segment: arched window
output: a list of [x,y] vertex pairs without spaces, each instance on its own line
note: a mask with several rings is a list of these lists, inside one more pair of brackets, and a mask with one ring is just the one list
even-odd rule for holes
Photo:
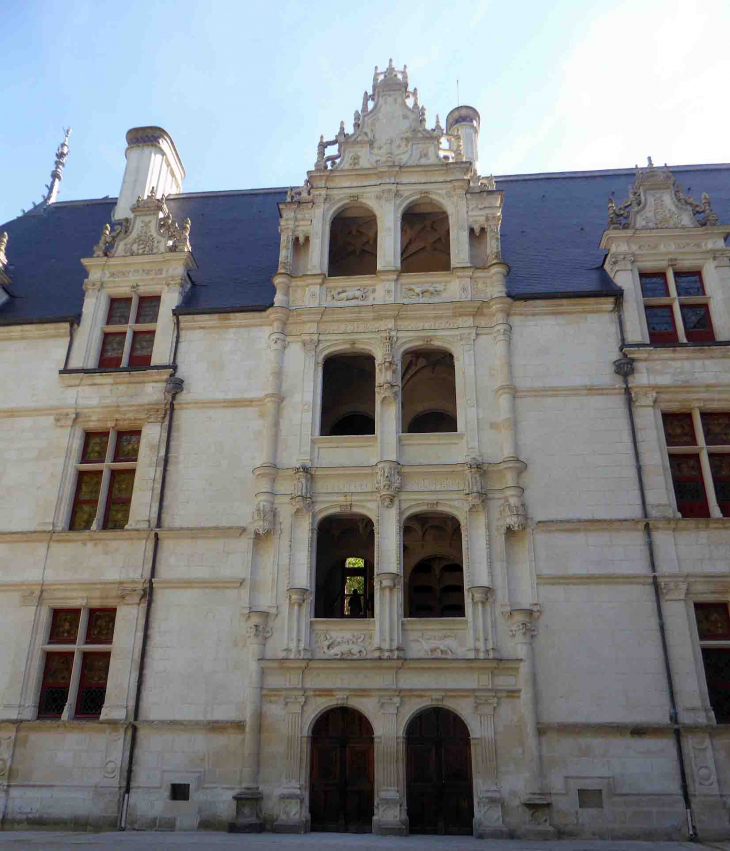
[[323,368],[323,380],[321,426],[321,435],[375,435],[375,361],[371,355],[357,354],[349,355],[333,355],[325,360]]
[[448,214],[439,206],[428,199],[420,199],[413,204],[403,213],[401,223],[401,272],[405,273],[451,271],[450,230]]
[[374,528],[371,519],[358,515],[326,517],[319,525],[317,537],[315,616],[333,618],[370,618],[374,617],[373,594]]
[[377,219],[370,209],[361,205],[355,205],[346,208],[338,213],[332,221],[330,228],[328,276],[334,277],[376,274],[377,269],[377,246],[378,234]]
[[402,430],[408,433],[457,432],[457,415],[454,356],[442,350],[426,349],[419,349],[408,352],[402,359]]
[[465,607],[463,565],[460,523],[452,516],[422,513],[409,518],[404,527],[403,536],[403,561],[405,573],[408,579],[408,591],[406,603],[406,616],[412,618],[465,617]]

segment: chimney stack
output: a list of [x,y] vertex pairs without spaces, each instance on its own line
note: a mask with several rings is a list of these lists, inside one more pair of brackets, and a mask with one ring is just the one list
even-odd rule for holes
[[158,199],[164,195],[177,194],[182,191],[182,184],[186,173],[171,136],[162,128],[153,126],[131,128],[127,133],[126,166],[118,200],[113,213],[113,218],[119,220],[131,215],[131,207],[139,196],[147,198],[153,186]]
[[450,110],[446,120],[446,134],[460,135],[462,142],[462,149],[465,160],[470,161],[474,164],[475,170],[479,173],[478,139],[480,124],[480,115],[476,109],[467,105],[463,105]]

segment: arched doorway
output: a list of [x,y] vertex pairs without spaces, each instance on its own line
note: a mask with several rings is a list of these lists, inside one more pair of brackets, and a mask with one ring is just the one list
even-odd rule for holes
[[338,707],[325,712],[316,722],[312,732],[310,803],[311,831],[371,833],[374,804],[373,730],[367,718],[358,711],[346,707]]
[[472,783],[470,738],[467,726],[454,712],[435,706],[420,713],[408,724],[406,736],[407,748],[407,802],[410,834],[469,835],[473,833],[474,804]]

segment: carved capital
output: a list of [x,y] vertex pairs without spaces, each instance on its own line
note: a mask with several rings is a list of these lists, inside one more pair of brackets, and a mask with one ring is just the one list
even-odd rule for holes
[[471,505],[476,506],[481,506],[485,497],[483,481],[483,467],[481,459],[476,456],[468,457],[465,463],[465,482],[464,491],[467,498]]
[[294,490],[291,497],[291,502],[297,513],[311,511],[312,500],[311,479],[311,470],[309,466],[305,465],[301,465],[294,468]]
[[249,643],[263,645],[273,632],[272,628],[268,626],[268,621],[269,615],[267,612],[255,611],[250,611],[246,617],[247,622],[244,629],[244,633]]
[[508,530],[517,531],[523,531],[527,528],[528,522],[527,510],[524,501],[521,497],[513,496],[505,498],[502,503],[497,524],[500,531],[505,532]]
[[382,461],[377,464],[375,480],[375,488],[379,492],[381,503],[387,507],[391,507],[402,485],[402,479],[400,471],[401,466],[398,462],[392,461]]
[[59,412],[54,415],[54,425],[61,427],[70,427],[75,422],[77,415],[77,411],[62,411],[64,412]]
[[273,532],[275,527],[277,512],[273,504],[263,501],[258,501],[254,510],[252,518],[252,528],[254,535],[263,537]]
[[682,601],[686,599],[688,588],[688,582],[683,580],[660,580],[659,583],[661,593],[665,600],[670,601]]
[[635,388],[631,390],[631,396],[634,403],[637,407],[652,407],[655,405],[657,398],[657,393],[653,390]]

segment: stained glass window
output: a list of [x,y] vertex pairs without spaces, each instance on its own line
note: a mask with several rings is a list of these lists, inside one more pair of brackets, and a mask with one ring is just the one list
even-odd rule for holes
[[111,473],[105,525],[105,529],[123,529],[128,523],[135,474],[135,470],[115,470]]
[[157,322],[160,305],[160,297],[141,297],[139,301],[136,320],[136,324],[154,324]]
[[72,531],[90,530],[96,516],[103,475],[101,471],[78,472],[77,486],[70,526]]
[[114,298],[110,300],[110,305],[106,325],[127,325],[129,322],[132,303],[132,298]]
[[695,603],[695,610],[700,641],[715,640],[730,640],[730,609],[727,603]]
[[102,348],[99,361],[99,368],[116,368],[121,367],[126,338],[126,333],[105,333],[103,339]]
[[102,463],[106,460],[106,456],[109,438],[109,432],[87,432],[85,438],[82,454],[81,463]]
[[665,273],[643,273],[639,274],[642,291],[643,298],[667,297],[669,294],[667,281]]
[[116,613],[116,609],[90,609],[89,614],[86,637],[86,643],[91,644],[98,644],[111,643],[113,639]]
[[48,652],[46,656],[39,704],[38,717],[43,718],[60,718],[67,703],[73,667],[74,652]]
[[706,443],[711,446],[722,445],[730,446],[730,413],[701,413],[701,419]]
[[650,342],[677,342],[678,338],[674,320],[673,311],[671,306],[663,306],[653,307],[646,307],[646,314],[649,331]]
[[710,517],[709,507],[706,495],[699,455],[695,454],[669,455],[670,466],[678,508],[683,517],[688,518]]
[[83,653],[75,713],[77,717],[96,718],[100,716],[105,700],[111,653]]
[[695,446],[697,443],[692,415],[683,413],[681,414],[663,414],[663,421],[666,440],[668,446]]
[[704,295],[704,290],[701,272],[674,272],[675,282],[678,296],[683,297],[700,296]]
[[129,431],[127,432],[118,432],[116,441],[114,461],[137,461],[141,436],[141,431]]
[[77,640],[81,609],[57,609],[53,611],[51,626],[48,643],[75,644]]
[[151,364],[152,353],[153,349],[155,335],[155,331],[138,331],[133,334],[132,344],[129,359],[129,366],[147,366]]

